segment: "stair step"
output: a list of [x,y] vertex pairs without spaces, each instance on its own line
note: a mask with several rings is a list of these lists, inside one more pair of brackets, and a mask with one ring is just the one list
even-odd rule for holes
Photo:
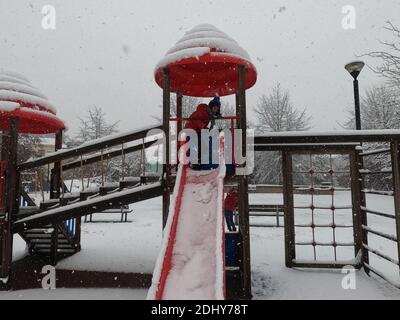
[[52,228],[38,228],[34,229],[31,229],[26,231],[25,233],[34,234],[34,233],[41,234],[52,234],[54,229]]
[[[31,243],[36,245],[37,244],[46,244],[51,243],[51,239],[50,238],[48,239],[31,239],[30,241]],[[58,239],[58,243],[61,244],[69,244],[68,240],[64,239]]]
[[[52,238],[52,234],[51,233],[49,234],[28,234],[30,233],[26,234],[25,233],[24,237],[30,240],[33,239],[50,239]],[[61,233],[59,233],[58,236],[59,240],[65,239],[65,236]]]
[[[36,235],[43,235],[43,234],[47,235],[51,235],[55,232],[51,231],[43,230],[42,231],[38,230],[32,231],[28,230],[23,233],[25,234],[34,235],[38,234]],[[60,231],[58,231],[59,236],[64,234]]]
[[[56,252],[61,253],[67,253],[69,254],[76,253],[76,250],[74,249],[60,249]],[[51,253],[51,250],[49,249],[40,249],[36,251],[39,253]]]
[[[36,244],[35,246],[35,250],[36,248],[39,249],[49,249],[53,246],[50,244]],[[74,249],[74,247],[70,244],[58,244],[58,248],[61,249]]]

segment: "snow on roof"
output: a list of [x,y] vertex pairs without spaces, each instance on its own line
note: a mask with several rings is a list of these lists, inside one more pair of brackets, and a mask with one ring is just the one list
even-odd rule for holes
[[21,104],[14,102],[4,101],[0,101],[0,111],[13,111],[21,106],[19,105]]
[[18,92],[32,95],[43,99],[47,99],[48,98],[44,95],[38,90],[27,85],[13,82],[6,81],[2,81],[0,78],[0,90],[5,90]]
[[31,104],[43,107],[44,108],[51,112],[51,113],[56,114],[56,108],[46,99],[41,98],[37,96],[30,94],[19,92],[7,90],[2,90],[0,86],[0,100],[9,100],[22,101]]
[[234,41],[234,40],[225,33],[221,31],[198,31],[196,32],[188,33],[183,37],[180,40],[181,42],[198,38],[206,38],[210,37],[217,38],[219,37],[226,38],[226,39]]
[[36,89],[34,86],[32,86],[30,82],[26,81],[16,78],[6,75],[4,75],[0,73],[0,81],[3,81],[15,83],[22,84],[33,88]]
[[30,83],[29,79],[22,75],[18,73],[2,69],[0,69],[0,76],[5,76],[17,79],[21,81],[27,82]]
[[202,24],[193,28],[168,51],[166,55],[157,65],[156,70],[183,59],[193,57],[197,58],[212,51],[221,52],[250,61],[251,61],[249,54],[244,49],[240,47],[238,43],[226,34],[211,24]]
[[197,58],[205,54],[210,52],[210,48],[205,48],[198,47],[194,48],[191,48],[185,49],[166,55],[157,65],[155,69],[155,71],[168,65],[181,60],[192,57],[196,57]]

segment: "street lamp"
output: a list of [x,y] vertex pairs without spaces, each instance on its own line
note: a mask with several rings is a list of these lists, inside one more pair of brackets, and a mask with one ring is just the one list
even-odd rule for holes
[[351,75],[354,79],[354,86],[355,106],[356,128],[356,130],[361,130],[361,123],[360,108],[359,87],[358,81],[357,79],[360,73],[364,67],[365,63],[361,61],[356,61],[350,63],[345,66],[345,68]]

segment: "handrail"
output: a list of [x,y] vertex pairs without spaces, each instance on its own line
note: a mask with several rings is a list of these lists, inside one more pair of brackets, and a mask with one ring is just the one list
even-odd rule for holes
[[[94,155],[90,157],[88,157],[82,160],[78,160],[67,163],[62,166],[62,171],[65,171],[84,166],[97,162],[101,161],[102,157],[104,158],[102,159],[109,159],[117,157],[122,156],[125,154],[129,154],[134,152],[139,151],[143,148],[143,144],[141,142],[141,144],[126,148],[123,149],[121,148],[117,150],[112,150],[109,152],[105,153],[102,155]],[[155,141],[151,141],[144,144],[145,149],[146,149],[153,145]]]
[[33,168],[42,166],[67,159],[75,157],[95,151],[102,149],[107,148],[137,140],[142,139],[147,137],[147,133],[152,130],[158,129],[162,130],[162,126],[161,125],[157,126],[151,126],[138,130],[122,133],[99,139],[85,143],[80,146],[66,150],[60,150],[47,156],[28,161],[17,166],[19,171],[27,170]]
[[351,142],[379,142],[396,140],[400,140],[400,130],[360,130],[362,131],[346,130],[348,131],[328,132],[272,132],[267,134],[256,136],[254,141],[255,145],[271,144],[278,145],[288,143],[294,143],[298,144],[303,143],[337,143],[335,144]]

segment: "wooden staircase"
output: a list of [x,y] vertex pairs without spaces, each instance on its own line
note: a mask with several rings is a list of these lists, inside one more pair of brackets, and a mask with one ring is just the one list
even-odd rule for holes
[[[18,213],[14,218],[14,232],[17,232],[24,239],[28,246],[30,254],[58,260],[68,257],[80,251],[80,225],[82,216],[91,215],[112,210],[124,210],[129,209],[129,203],[136,202],[146,198],[137,197],[137,193],[141,191],[141,187],[145,186],[154,191],[149,194],[153,197],[161,195],[161,186],[159,182],[151,184],[147,187],[146,183],[155,181],[154,177],[147,179],[143,177],[141,178],[128,178],[118,183],[110,183],[98,188],[93,188],[77,193],[65,193],[58,199],[50,199],[40,203],[39,207],[35,206],[21,207]],[[63,213],[63,217],[51,216],[44,222],[36,224],[36,216],[40,220],[46,214],[56,210]],[[122,201],[120,196],[121,192],[125,194],[132,190],[132,197]],[[92,202],[92,208],[87,208],[86,203]],[[106,204],[102,202],[104,197],[107,197]]]
[[[38,255],[46,257],[51,258],[56,254],[58,259],[65,258],[74,254],[80,251],[80,245],[75,242],[73,235],[68,234],[67,230],[61,226],[55,228],[49,224],[49,226],[40,228],[32,229],[18,233],[24,239],[28,246],[30,255]],[[54,249],[56,245],[57,249]],[[55,241],[55,236],[57,237]]]
[[[16,152],[11,153],[5,166],[8,170],[2,182],[5,187],[3,208],[4,214],[0,209],[0,281],[0,290],[7,287],[11,281],[13,248],[13,234],[20,234],[28,245],[30,254],[49,257],[54,264],[61,258],[71,255],[81,250],[80,244],[81,218],[93,214],[126,208],[129,204],[161,196],[163,192],[163,184],[159,181],[160,177],[147,177],[133,178],[125,177],[126,155],[138,152],[144,154],[145,150],[158,141],[162,125],[144,127],[140,129],[118,134],[92,141],[70,149],[62,150],[62,130],[57,133],[55,139],[55,153],[18,164]],[[74,169],[82,174],[76,179],[84,181],[90,177],[83,176],[84,168],[89,165],[98,164],[103,168],[104,162],[114,158],[121,158],[120,182],[115,185],[106,185],[94,190],[88,189],[78,193],[68,193],[63,185],[64,172],[71,171],[74,178]],[[50,199],[38,205],[33,202],[22,188],[20,176],[26,172],[30,173],[48,168]],[[107,180],[107,175],[101,169],[102,181]],[[140,168],[144,168],[141,174],[145,175],[145,163],[140,163]],[[16,145],[9,150],[17,150]],[[22,198],[21,203],[14,200]]]

